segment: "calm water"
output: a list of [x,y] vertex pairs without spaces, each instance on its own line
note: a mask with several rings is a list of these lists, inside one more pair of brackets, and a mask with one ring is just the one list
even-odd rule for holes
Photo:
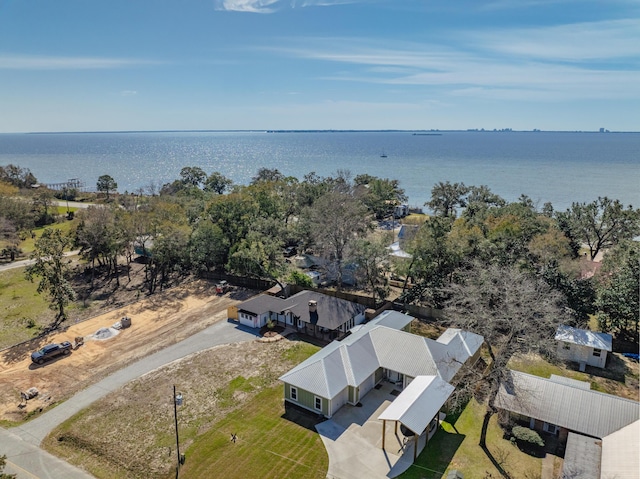
[[[525,193],[541,205],[550,200],[556,209],[566,209],[574,201],[591,201],[600,196],[608,196],[640,207],[640,133],[480,132],[444,132],[439,136],[413,135],[409,132],[272,133],[256,132],[151,132],[144,133],[22,134],[0,134],[0,166],[12,163],[31,169],[41,183],[55,183],[78,177],[92,190],[101,174],[110,174],[116,181],[120,192],[131,192],[154,183],[160,185],[178,178],[180,169],[185,166],[198,166],[208,173],[218,171],[239,184],[247,184],[260,167],[277,168],[284,174],[300,178],[313,171],[322,176],[334,175],[338,169],[348,170],[354,175],[365,173],[399,180],[408,195],[410,205],[421,205],[429,199],[432,186],[439,181],[463,182],[468,185],[486,185],[510,202]],[[384,150],[388,158],[379,157]]]

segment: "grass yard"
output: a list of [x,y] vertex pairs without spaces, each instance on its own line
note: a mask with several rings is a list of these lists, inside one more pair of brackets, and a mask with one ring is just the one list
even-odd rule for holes
[[[28,237],[17,246],[22,250],[24,255],[27,256],[34,251],[35,245],[35,241],[42,236],[43,231],[47,228],[58,229],[67,234],[71,231],[72,227],[76,222],[76,220],[69,221],[65,219],[63,222],[50,224],[44,227],[34,228],[33,233],[35,234],[35,238]],[[63,211],[66,213],[66,206]]]
[[[501,478],[499,471],[478,444],[485,408],[472,399],[454,423],[442,422],[442,428],[434,436],[413,465],[399,477],[403,479],[439,479],[445,477],[448,470],[456,469],[464,474],[465,479],[483,479],[487,477]],[[522,452],[508,440],[503,438],[503,432],[498,424],[497,415],[493,415],[490,423],[487,438],[488,448],[499,465],[514,478],[539,477],[541,469],[541,459],[533,457]]]
[[3,306],[0,316],[0,348],[5,347],[32,338],[40,332],[40,327],[49,323],[55,314],[48,309],[48,301],[42,296],[37,293],[37,279],[33,284],[24,278],[24,267],[8,270],[0,273],[0,302]]
[[[324,478],[328,468],[328,456],[319,436],[310,426],[305,427],[284,417],[283,387],[277,379],[283,373],[318,350],[315,346],[300,342],[281,341],[276,343],[251,342],[230,344],[189,356],[141,377],[103,398],[59,426],[44,440],[43,445],[47,450],[85,469],[98,478],[146,479],[175,477],[176,455],[173,406],[170,394],[175,383],[185,399],[178,410],[180,450],[187,457],[179,477],[198,478],[220,477],[265,478]],[[238,436],[235,443],[230,440],[232,432]]]
[[[215,470],[215,477],[270,478],[313,478],[324,479],[328,468],[328,457],[320,436],[316,433],[282,417],[284,413],[282,394],[282,386],[278,385],[263,391],[241,409],[236,411],[217,423],[206,433],[196,439],[186,452],[186,461],[181,471],[182,476],[192,478],[210,478]],[[237,434],[237,440],[234,444],[230,439],[232,433]]]

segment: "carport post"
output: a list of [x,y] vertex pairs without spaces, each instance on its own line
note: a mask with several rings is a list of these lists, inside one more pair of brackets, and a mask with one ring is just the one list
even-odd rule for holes
[[383,423],[382,440],[382,448],[384,451],[385,447],[385,440],[386,424],[386,420],[383,419]]
[[418,435],[414,433],[414,454],[413,461],[415,462],[417,458],[417,453],[418,445],[419,435]]
[[395,421],[395,433],[397,436],[398,430],[398,421]]

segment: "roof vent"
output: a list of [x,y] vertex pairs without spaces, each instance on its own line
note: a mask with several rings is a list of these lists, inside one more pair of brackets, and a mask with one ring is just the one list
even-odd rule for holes
[[309,311],[312,312],[316,312],[317,310],[317,301],[313,300],[310,300],[309,303]]

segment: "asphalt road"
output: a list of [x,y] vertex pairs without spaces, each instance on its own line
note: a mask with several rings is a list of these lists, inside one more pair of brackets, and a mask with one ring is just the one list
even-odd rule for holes
[[217,323],[182,341],[146,357],[114,373],[97,383],[78,393],[68,400],[29,422],[8,430],[0,428],[0,454],[7,454],[7,466],[4,472],[17,474],[17,479],[56,479],[60,478],[81,479],[94,477],[85,472],[55,457],[39,448],[39,445],[46,435],[61,423],[99,399],[136,378],[185,356],[220,345],[253,340],[259,336],[257,330],[240,326],[233,322],[226,321]]

